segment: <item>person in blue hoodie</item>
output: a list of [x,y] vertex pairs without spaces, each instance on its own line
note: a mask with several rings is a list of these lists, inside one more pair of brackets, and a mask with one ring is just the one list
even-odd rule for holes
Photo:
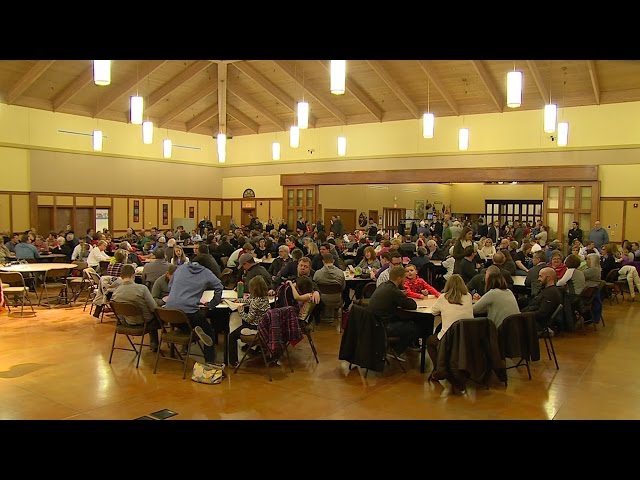
[[204,344],[204,356],[207,363],[215,363],[215,351],[213,339],[215,333],[211,325],[200,308],[200,301],[204,290],[215,290],[214,296],[207,306],[213,308],[220,303],[222,298],[223,286],[220,280],[207,268],[196,262],[181,265],[175,272],[169,284],[170,292],[164,308],[181,310],[187,315],[194,330]]

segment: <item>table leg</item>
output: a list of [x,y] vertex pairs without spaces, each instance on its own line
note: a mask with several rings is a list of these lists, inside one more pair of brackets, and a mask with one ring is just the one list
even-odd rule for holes
[[420,373],[425,373],[426,353],[426,345],[428,334],[425,334],[421,339],[421,348],[420,369]]

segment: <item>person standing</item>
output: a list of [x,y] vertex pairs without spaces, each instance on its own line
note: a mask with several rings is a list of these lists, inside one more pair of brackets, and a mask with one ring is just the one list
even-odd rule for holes
[[211,221],[209,220],[207,216],[204,216],[203,220],[199,222],[198,226],[200,235],[203,236],[206,228],[209,233],[213,230],[213,226]]
[[583,233],[581,229],[579,229],[579,225],[578,222],[574,221],[573,223],[572,221],[572,227],[569,231],[568,234],[568,240],[569,240],[568,244],[569,246],[573,245],[574,240],[579,240],[581,244],[582,243],[583,235]]
[[601,228],[601,224],[600,221],[596,221],[594,225],[594,229],[591,230],[589,234],[588,240],[593,241],[597,250],[600,251],[604,245],[609,244],[609,238],[608,233],[605,228]]

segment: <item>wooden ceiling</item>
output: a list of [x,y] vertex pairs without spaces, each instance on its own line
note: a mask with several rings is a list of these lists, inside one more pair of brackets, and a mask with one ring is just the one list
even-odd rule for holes
[[347,60],[347,91],[343,96],[332,95],[329,90],[329,60],[263,60],[229,61],[201,60],[112,60],[112,80],[110,86],[97,86],[93,83],[92,60],[2,60],[0,64],[0,100],[8,104],[122,122],[129,122],[129,96],[139,94],[145,98],[145,114],[157,127],[215,136],[226,124],[227,134],[235,136],[284,131],[294,124],[295,103],[303,98],[310,103],[310,127],[321,127],[391,121],[419,118],[429,108],[437,117],[494,113],[513,111],[506,107],[506,73],[515,68],[523,72],[523,101],[518,110],[542,109],[550,98],[561,107],[640,101],[640,61],[604,60]]

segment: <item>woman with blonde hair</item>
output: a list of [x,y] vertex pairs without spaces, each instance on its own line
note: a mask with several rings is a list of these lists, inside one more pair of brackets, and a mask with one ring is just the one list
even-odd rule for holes
[[174,248],[173,254],[173,258],[171,259],[171,263],[177,266],[179,266],[189,262],[189,260],[186,256],[182,247],[177,245]]
[[[433,315],[441,317],[441,329],[438,334],[429,336],[426,341],[426,347],[433,364],[433,370],[435,371],[437,363],[437,350],[440,341],[448,329],[456,322],[463,319],[469,319],[474,317],[473,311],[472,298],[462,278],[459,274],[453,274],[447,281],[442,293],[433,305],[431,310]],[[448,389],[447,380],[443,380],[445,389]]]
[[491,238],[485,238],[483,243],[479,244],[483,246],[477,252],[482,260],[492,259],[494,254],[496,253],[496,249]]

